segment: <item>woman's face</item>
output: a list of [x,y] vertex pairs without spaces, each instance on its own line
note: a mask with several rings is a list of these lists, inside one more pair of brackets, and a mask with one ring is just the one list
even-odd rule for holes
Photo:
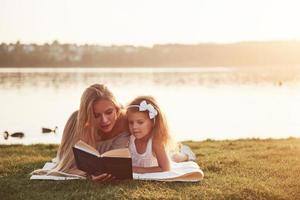
[[117,111],[116,107],[111,101],[107,100],[99,100],[95,102],[93,106],[93,110],[96,121],[96,126],[104,133],[109,133],[113,128],[114,127],[118,116],[117,115]]
[[138,112],[131,111],[127,112],[128,121],[129,125],[129,129],[132,135],[133,134],[137,139],[141,139],[147,136],[151,133],[153,127],[153,123],[152,120],[150,120],[148,113],[149,112]]

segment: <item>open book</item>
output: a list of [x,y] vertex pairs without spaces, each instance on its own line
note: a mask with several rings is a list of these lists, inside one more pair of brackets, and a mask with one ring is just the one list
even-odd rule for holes
[[118,179],[132,179],[132,162],[130,153],[127,148],[110,150],[100,155],[98,151],[89,145],[84,142],[80,140],[73,147],[73,151],[77,167],[81,170],[86,172],[92,175],[99,175],[105,173],[110,174]]

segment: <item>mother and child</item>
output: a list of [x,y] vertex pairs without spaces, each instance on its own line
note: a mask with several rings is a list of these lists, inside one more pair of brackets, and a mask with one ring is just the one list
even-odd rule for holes
[[[72,148],[80,139],[98,150],[100,154],[113,149],[128,147],[132,158],[133,172],[140,173],[158,172],[169,171],[171,166],[171,162],[181,162],[195,159],[193,152],[186,146],[182,146],[181,150],[174,153],[175,146],[170,136],[166,119],[156,100],[150,96],[141,96],[134,99],[125,109],[117,102],[115,97],[111,91],[104,85],[100,84],[95,84],[88,87],[84,92],[81,97],[79,110],[74,112],[70,117],[67,122],[64,129],[61,143],[58,149],[55,167],[50,170],[45,170],[39,169],[34,171],[33,174],[46,174],[50,175],[64,173],[85,176],[85,172],[77,169]],[[114,178],[109,174],[102,174],[98,176],[91,176],[92,180],[99,181],[106,181]]]

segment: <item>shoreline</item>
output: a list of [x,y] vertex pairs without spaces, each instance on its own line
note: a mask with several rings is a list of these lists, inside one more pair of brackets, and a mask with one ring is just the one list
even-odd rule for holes
[[[274,141],[278,141],[295,140],[299,140],[300,142],[300,137],[294,137],[288,136],[290,137],[280,138],[247,138],[229,139],[210,139],[210,138],[202,140],[186,140],[178,141],[176,142],[183,143],[193,143],[212,142],[235,142],[254,141]],[[29,146],[42,145],[46,146],[48,145],[53,146],[57,146],[61,143],[38,143],[26,144],[16,143],[10,144],[0,143],[0,147],[3,146]]]

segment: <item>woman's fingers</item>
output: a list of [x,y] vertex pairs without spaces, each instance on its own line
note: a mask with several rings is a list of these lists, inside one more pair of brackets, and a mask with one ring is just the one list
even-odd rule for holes
[[112,175],[110,174],[108,174],[103,181],[111,181],[112,179]]
[[109,174],[103,173],[105,174],[96,175],[98,176],[91,175],[91,179],[94,181],[101,181],[105,179],[108,175]]
[[100,181],[98,182],[102,181],[100,182],[105,181],[113,180],[114,178],[111,174],[107,174],[105,173],[97,176],[93,176],[92,174],[91,179],[94,181],[98,181],[96,182]]

